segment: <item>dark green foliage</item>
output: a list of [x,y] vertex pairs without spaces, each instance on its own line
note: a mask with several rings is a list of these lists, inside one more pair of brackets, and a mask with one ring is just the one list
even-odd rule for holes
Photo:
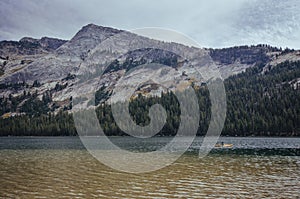
[[58,82],[55,86],[54,90],[56,91],[60,91],[67,87],[67,83],[63,85],[59,84]]
[[[167,113],[167,119],[166,124],[162,130],[158,135],[175,135],[179,125],[180,119],[180,108],[176,98],[173,93],[162,93],[162,98],[157,97],[153,97],[147,98],[140,95],[134,100],[130,103],[129,107],[129,111],[132,117],[133,121],[138,125],[144,126],[149,124],[150,120],[148,115],[150,107],[155,104],[161,104],[165,109]],[[114,121],[110,105],[106,104],[102,104],[97,110],[97,115],[101,125],[104,131],[107,135],[127,135],[119,129]]]
[[[159,104],[163,106],[166,111],[167,115],[167,119],[165,125],[161,131],[156,134],[162,136],[175,136],[178,129],[181,121],[180,116],[181,112],[179,103],[174,93],[170,92],[167,93],[162,93],[160,97],[144,97],[140,95],[129,104],[129,111],[134,122],[139,125],[144,126],[149,124],[150,120],[148,115],[150,107],[155,104]],[[97,110],[97,114],[100,124],[104,131],[108,135],[121,136],[126,134],[119,129],[114,121],[110,105],[106,104],[102,104]],[[196,91],[199,100],[200,114],[200,124],[198,131],[198,135],[204,135],[207,130],[208,126],[208,122],[210,118],[210,101],[207,96],[209,95],[207,87],[202,87]]]
[[210,54],[213,60],[224,64],[231,64],[237,61],[238,61],[243,64],[245,64],[266,63],[269,59],[266,53],[272,51],[270,52],[276,51],[280,51],[280,49],[265,45],[259,45],[255,46],[241,46],[229,48],[219,49],[211,49]]
[[24,86],[29,86],[24,82],[21,82],[17,83],[4,83],[6,84],[2,83],[0,85],[0,89],[11,89],[16,90],[26,87]]
[[10,94],[8,98],[3,97],[1,98],[0,99],[0,103],[1,107],[0,111],[0,115],[2,115],[9,112],[16,112],[19,105],[21,103],[25,100],[31,97],[31,95],[30,93],[26,94],[25,90],[22,95],[15,97],[14,97]]
[[74,74],[68,73],[67,78],[66,76],[63,80],[62,78],[63,82],[65,80],[66,81],[71,80],[76,78],[76,75]]
[[133,59],[131,58],[127,58],[124,63],[123,66],[125,69],[126,67],[126,72],[127,72],[136,67],[147,63],[147,61],[143,58],[142,58],[138,61],[133,61]]
[[156,63],[169,66],[175,68],[177,67],[178,63],[178,57],[174,53],[166,51],[159,49],[146,48],[144,49],[140,49],[129,52],[126,59],[123,63],[120,63],[117,59],[108,65],[103,74],[125,69],[126,71],[127,72],[136,67],[148,63]]
[[[1,77],[4,73],[4,69],[0,68],[0,75]],[[6,62],[3,63],[6,64]]]
[[10,94],[8,98],[0,98],[0,106],[1,104],[0,114],[3,115],[4,113],[15,112],[19,112],[24,113],[30,116],[39,116],[42,114],[47,114],[49,110],[48,106],[51,101],[52,103],[52,99],[51,94],[50,92],[43,93],[42,100],[38,99],[37,93],[32,94],[30,93],[26,93],[26,91],[24,91],[22,95],[15,97],[11,96]]
[[33,83],[32,87],[40,87],[41,85],[39,81],[35,80]]
[[262,67],[258,66],[249,69],[244,73],[231,77],[225,80],[228,108],[226,121],[223,133],[227,135],[243,135],[247,136],[251,135],[260,136],[265,136],[270,135],[275,136],[300,135],[300,88],[295,88],[288,82],[300,77],[300,62],[290,63],[288,61],[277,66],[262,74]]
[[37,117],[32,117],[25,115],[3,119],[0,120],[0,128],[1,136],[13,135],[14,136],[72,136],[76,135],[76,129],[75,129],[72,115],[65,112],[60,112],[56,115],[50,114],[46,115],[42,115]]
[[144,59],[143,58],[138,61],[133,61],[133,59],[129,58],[127,58],[124,63],[120,64],[118,60],[114,60],[110,65],[108,65],[103,74],[104,74],[117,71],[120,70],[126,69],[126,73],[127,72],[131,69],[144,64],[148,62]]
[[27,115],[32,116],[39,116],[48,112],[49,110],[48,106],[42,101],[41,101],[38,99],[33,95],[33,96],[29,98],[29,99],[25,101],[23,105],[20,109],[20,112],[25,112]]
[[98,105],[101,101],[105,101],[108,100],[111,94],[111,92],[109,91],[105,91],[106,86],[105,88],[104,86],[102,87],[98,90],[96,91],[95,96],[95,105]]
[[108,65],[103,74],[105,74],[111,72],[117,71],[123,69],[123,66],[119,64],[119,62],[117,59],[115,60],[110,64]]
[[290,53],[296,51],[293,49],[285,48],[281,53],[281,54],[285,54]]

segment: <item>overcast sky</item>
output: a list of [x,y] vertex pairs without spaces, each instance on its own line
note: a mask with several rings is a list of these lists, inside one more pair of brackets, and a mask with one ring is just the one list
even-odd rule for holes
[[18,40],[25,36],[29,36],[37,38],[44,36],[55,37],[65,39],[70,39],[83,26],[89,23],[129,30],[144,27],[161,27],[176,30],[187,35],[195,40],[203,47],[225,47],[237,45],[265,43],[270,45],[300,49],[300,8],[298,0],[187,0],[105,0],[25,0],[0,0],[0,40]]

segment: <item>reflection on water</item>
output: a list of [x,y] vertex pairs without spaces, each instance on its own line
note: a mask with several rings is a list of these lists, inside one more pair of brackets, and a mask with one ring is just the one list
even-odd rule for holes
[[[241,138],[224,138],[226,142],[234,143],[237,148],[228,150],[214,150],[210,155],[203,159],[198,159],[196,151],[196,142],[189,152],[184,155],[172,165],[163,169],[148,174],[131,174],[118,172],[103,165],[93,158],[82,146],[78,138],[0,138],[0,197],[7,198],[14,198],[18,197],[27,198],[63,197],[70,198],[91,198],[95,197],[108,198],[201,198],[205,197],[212,198],[220,197],[257,198],[267,197],[280,198],[300,198],[300,170],[299,139],[288,139],[272,138],[274,146],[281,144],[287,146],[279,149],[271,149],[272,144],[265,144],[265,150],[259,145],[267,139],[248,138],[247,142]],[[116,143],[123,139],[122,144],[132,143],[128,140],[123,138],[115,138]],[[162,138],[157,138],[161,142],[151,144],[163,143]],[[238,147],[242,140],[242,144]]]

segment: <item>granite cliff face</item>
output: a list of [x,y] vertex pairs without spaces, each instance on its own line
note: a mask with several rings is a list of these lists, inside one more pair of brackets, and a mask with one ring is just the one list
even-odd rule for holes
[[[178,90],[183,89],[192,84],[199,87],[209,79],[198,72],[211,71],[212,73],[220,71],[222,78],[226,78],[231,75],[240,73],[246,69],[258,64],[266,66],[266,71],[269,66],[291,59],[300,60],[299,51],[285,51],[265,45],[236,47],[223,49],[203,49],[185,46],[181,44],[164,42],[151,39],[121,30],[89,24],[83,27],[71,40],[67,41],[44,37],[40,39],[24,38],[17,42],[13,41],[0,41],[0,64],[1,74],[0,78],[1,88],[0,96],[20,96],[26,93],[37,93],[41,99],[47,93],[51,93],[52,103],[56,103],[57,107],[56,111],[70,103],[70,99],[85,92],[87,101],[83,104],[87,105],[93,90],[99,90],[110,95],[114,95],[113,91],[117,90],[121,93],[126,93],[128,88],[137,88],[132,97],[139,94],[146,95],[158,95],[162,92],[169,90]],[[115,96],[115,100],[122,100],[122,96]],[[151,80],[145,82],[150,76]],[[103,101],[108,99],[103,97]]]

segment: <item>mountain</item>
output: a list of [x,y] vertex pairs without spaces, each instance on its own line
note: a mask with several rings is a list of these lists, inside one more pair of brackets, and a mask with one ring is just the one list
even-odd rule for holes
[[[72,39],[68,41],[44,37],[40,39],[35,39],[27,37],[23,38],[19,41],[0,41],[0,61],[1,66],[0,73],[0,91],[1,107],[0,114],[4,120],[12,122],[29,115],[35,121],[52,114],[57,117],[61,114],[66,114],[75,106],[81,107],[94,106],[90,99],[95,99],[97,108],[102,103],[109,103],[108,99],[112,98],[118,101],[124,100],[124,96],[128,94],[131,88],[135,88],[130,100],[141,100],[146,103],[147,99],[155,99],[159,97],[169,99],[165,94],[171,91],[181,91],[190,86],[200,89],[204,88],[209,78],[202,75],[197,71],[219,73],[225,81],[228,98],[234,94],[235,98],[228,102],[233,107],[232,101],[238,99],[242,101],[252,92],[260,92],[260,96],[277,94],[272,88],[280,90],[286,84],[294,89],[287,91],[295,95],[287,95],[294,99],[298,97],[300,77],[297,73],[299,69],[297,63],[300,59],[300,51],[273,47],[266,45],[242,46],[220,49],[213,49],[190,47],[176,43],[170,43],[151,39],[121,30],[89,24],[78,31]],[[243,131],[247,132],[251,131],[249,122],[251,118],[244,116],[251,110],[246,110],[235,113],[236,115],[227,114],[239,123],[239,117],[246,117],[242,124],[227,129],[228,132],[240,134],[233,129],[242,129],[247,126]],[[292,125],[289,135],[299,131],[297,112],[293,107],[285,107],[283,111],[292,111],[291,117]],[[51,124],[55,130],[51,130],[60,135],[57,124]],[[74,99],[80,97],[82,102],[74,104]],[[1,128],[7,132],[11,132],[6,125]],[[156,81],[144,81],[147,76]],[[141,116],[144,123],[148,121],[147,117]],[[260,129],[264,134],[270,130],[269,129]],[[244,77],[244,82],[249,81],[245,86],[241,81]],[[139,67],[147,63],[149,67]],[[276,77],[285,75],[285,79]],[[235,85],[235,88],[228,87],[228,85]],[[244,110],[240,107],[235,107],[239,110]],[[97,91],[93,97],[93,90]],[[267,78],[270,82],[264,83]],[[253,82],[253,88],[249,88]],[[244,96],[238,96],[240,92]],[[240,83],[236,86],[235,81]],[[262,89],[259,84],[264,85]],[[243,84],[245,88],[239,87]],[[279,70],[284,64],[286,71],[284,67]],[[262,78],[259,83],[258,78]],[[243,93],[246,89],[248,93]],[[74,130],[73,127],[67,127]]]
[[52,52],[62,45],[68,41],[54,38],[43,37],[40,39],[36,39],[28,37],[24,37],[18,41],[1,41],[0,44],[0,56],[5,59],[6,59],[7,56],[13,57],[18,56],[33,55],[40,54],[46,54]]

